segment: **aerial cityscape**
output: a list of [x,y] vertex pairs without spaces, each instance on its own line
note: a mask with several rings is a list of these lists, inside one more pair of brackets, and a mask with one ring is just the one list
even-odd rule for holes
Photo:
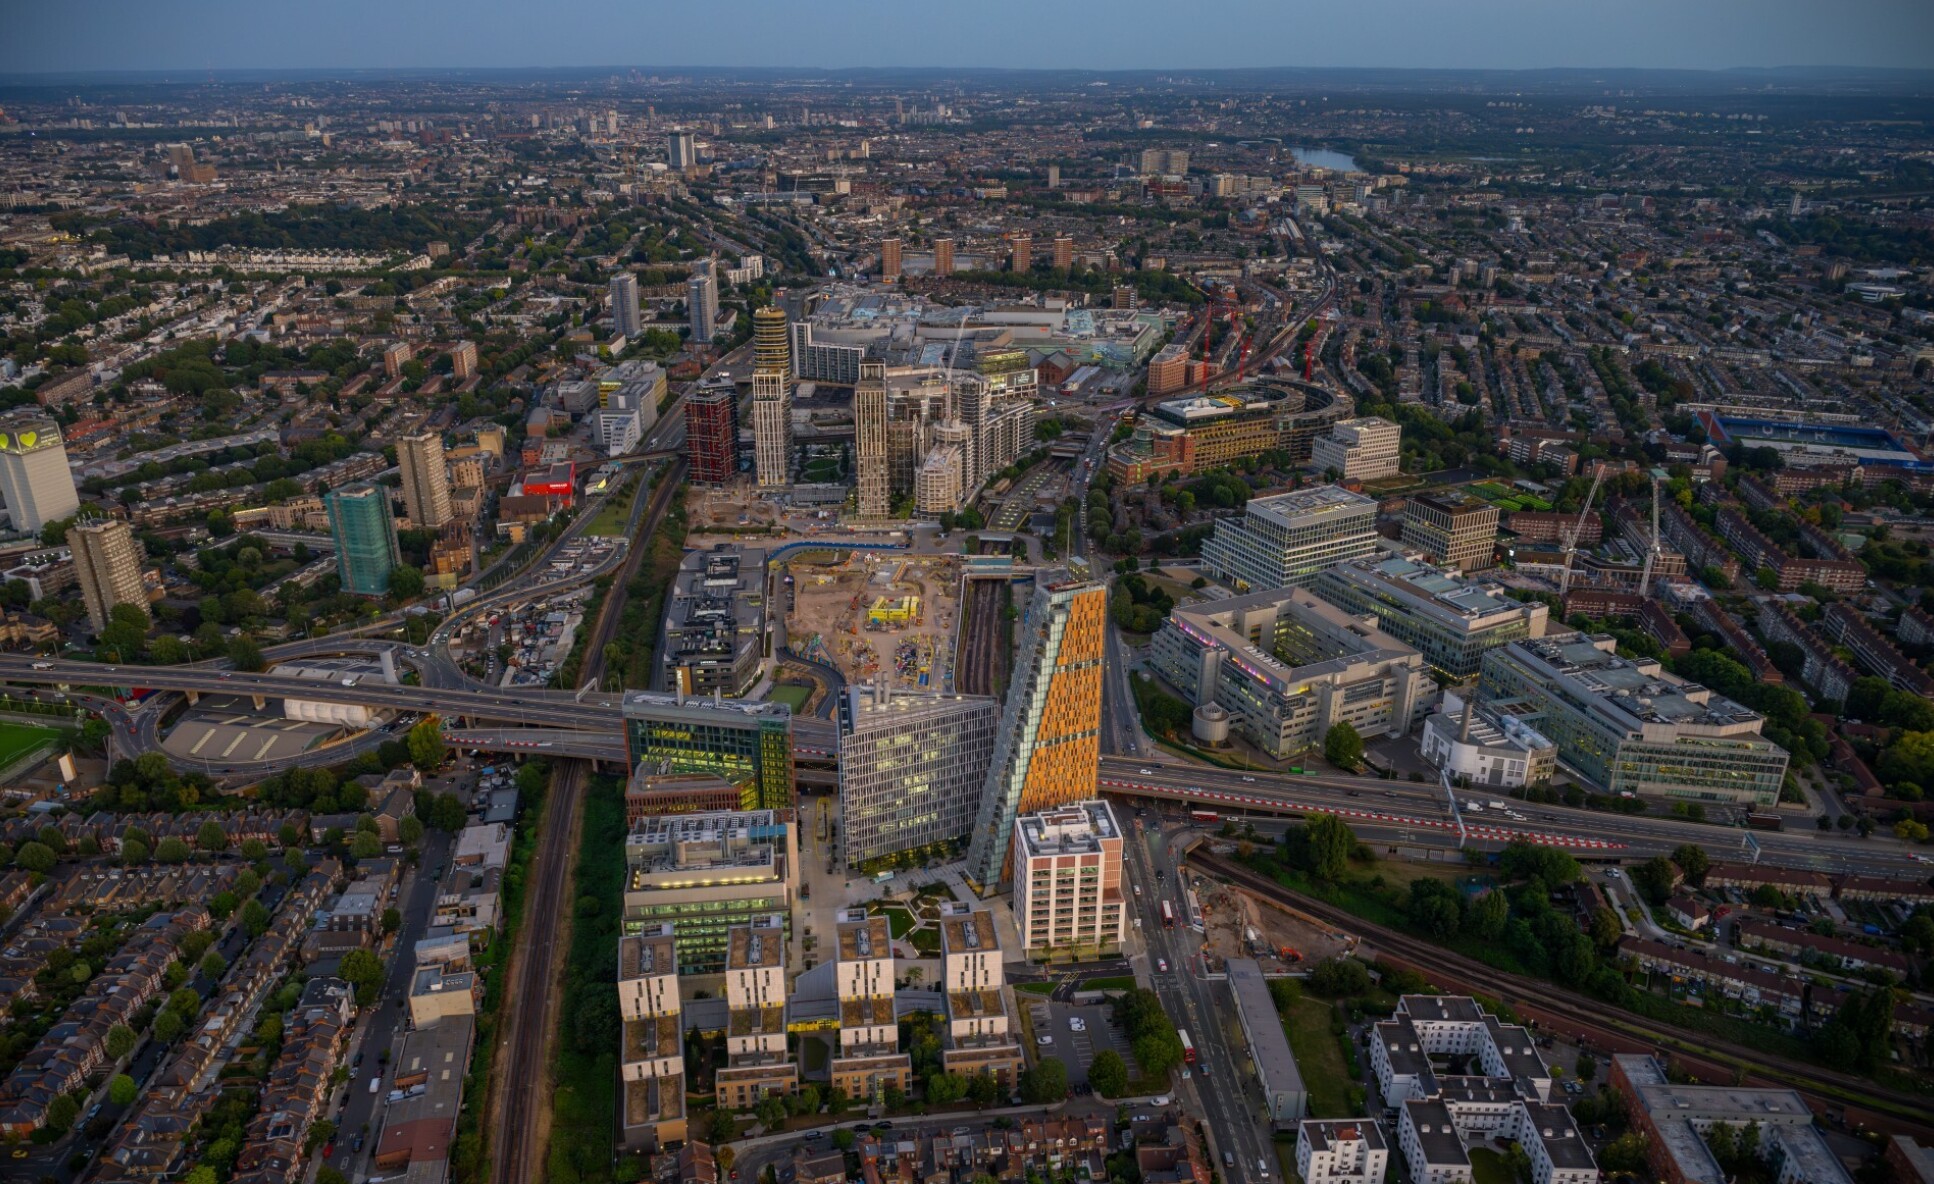
[[1628,29],[1678,12],[1382,0],[1312,16],[1311,42],[1273,5],[1197,17],[1131,0],[1083,39],[1065,5],[878,16],[844,0],[806,11],[414,5],[257,13],[217,0],[145,9],[85,0],[16,13],[0,61],[0,1179],[69,1184],[848,1184],[1931,1184],[1934,1149],[1934,13],[1888,0],[1842,12],[1791,0],[1689,13],[1656,54]]

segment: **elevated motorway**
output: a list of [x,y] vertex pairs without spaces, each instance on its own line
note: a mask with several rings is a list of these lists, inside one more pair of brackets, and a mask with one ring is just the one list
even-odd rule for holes
[[450,718],[508,721],[567,729],[620,730],[620,709],[615,695],[588,695],[580,702],[569,692],[526,688],[462,689],[388,684],[367,676],[345,686],[342,680],[300,678],[271,671],[256,673],[195,666],[109,666],[95,663],[0,655],[0,682],[59,686],[144,688],[196,694],[215,693],[263,699],[296,699],[433,713]]
[[[1716,859],[1739,861],[1757,861],[1784,867],[1925,880],[1928,870],[1892,839],[1861,839],[1836,833],[1752,831],[1647,815],[1621,815],[1554,805],[1512,802],[1526,823],[1465,815],[1470,844],[1485,848],[1517,840],[1565,847],[1588,859],[1637,860],[1668,853],[1679,844],[1698,843]],[[1457,823],[1438,785],[1331,775],[1295,775],[1227,770],[1157,758],[1101,757],[1100,787],[1110,794],[1182,805],[1237,816],[1296,816],[1319,812],[1336,813],[1360,829],[1386,834],[1409,832],[1418,842],[1457,845]],[[1459,790],[1459,798],[1493,799],[1495,792]]]

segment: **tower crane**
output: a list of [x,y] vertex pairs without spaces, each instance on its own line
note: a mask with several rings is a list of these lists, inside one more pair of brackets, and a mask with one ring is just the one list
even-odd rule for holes
[[1601,461],[1595,469],[1593,482],[1577,522],[1564,538],[1564,562],[1560,584],[1560,596],[1568,593],[1573,561],[1583,527],[1604,477],[1606,467]]

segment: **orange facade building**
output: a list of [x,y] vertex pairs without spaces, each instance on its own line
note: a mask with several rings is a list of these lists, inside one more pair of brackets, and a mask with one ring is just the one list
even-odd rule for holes
[[1068,572],[1041,572],[1023,626],[1023,639],[969,849],[967,875],[988,896],[1010,880],[1013,827],[1018,816],[1086,800],[1096,796],[1107,595],[1105,585],[1072,578]]

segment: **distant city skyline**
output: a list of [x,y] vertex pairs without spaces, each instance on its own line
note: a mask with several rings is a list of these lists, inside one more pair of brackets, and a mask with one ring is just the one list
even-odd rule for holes
[[1934,5],[1922,0],[1864,0],[1854,5],[1805,0],[1631,0],[1619,5],[1584,5],[1535,0],[1362,0],[1354,5],[1309,7],[1270,0],[1237,0],[1205,9],[1146,0],[1099,4],[986,0],[974,5],[876,5],[840,0],[813,5],[749,0],[728,7],[580,0],[541,8],[508,0],[426,0],[412,5],[353,0],[301,6],[202,0],[155,6],[116,0],[71,0],[57,5],[10,4],[0,64],[3,74],[152,71],[601,67],[911,67],[1105,70],[1312,67],[1434,69],[1640,68],[1715,69],[1820,66],[1934,69]]

